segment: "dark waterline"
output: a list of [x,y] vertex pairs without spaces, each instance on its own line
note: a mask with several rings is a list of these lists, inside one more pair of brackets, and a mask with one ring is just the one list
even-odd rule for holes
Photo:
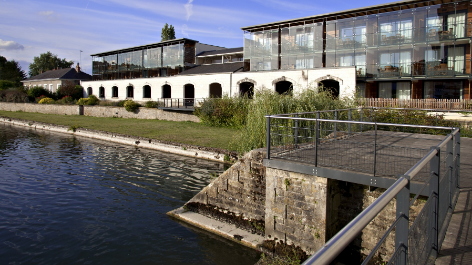
[[254,264],[259,259],[256,251],[169,218],[165,213],[181,206],[212,180],[212,174],[224,172],[224,166],[220,163],[201,160],[71,136],[14,127],[0,123],[0,264],[7,264],[225,264]]

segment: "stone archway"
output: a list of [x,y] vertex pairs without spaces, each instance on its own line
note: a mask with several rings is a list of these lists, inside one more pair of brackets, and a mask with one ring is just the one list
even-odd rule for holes
[[151,98],[151,86],[149,85],[144,85],[143,88],[143,98]]
[[315,83],[319,88],[321,84],[322,88],[323,86],[323,90],[328,91],[332,94],[334,98],[339,98],[340,92],[340,87],[343,83],[343,79],[340,78],[335,76],[332,76],[328,74],[328,75],[320,77],[315,80]]
[[132,84],[129,84],[126,89],[126,97],[129,98],[134,98],[134,88]]
[[239,93],[241,97],[242,97],[246,96],[247,98],[252,99],[254,95],[254,83],[250,82],[243,82],[239,84]]
[[170,85],[166,83],[166,84],[162,86],[162,98],[169,98],[173,97],[171,95],[171,85]]

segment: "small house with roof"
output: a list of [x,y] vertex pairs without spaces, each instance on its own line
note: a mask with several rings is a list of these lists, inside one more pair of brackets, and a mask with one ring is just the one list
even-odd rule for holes
[[87,81],[92,80],[92,76],[88,74],[81,71],[79,64],[74,68],[56,69],[44,72],[40,74],[26,79],[22,81],[24,87],[30,88],[35,86],[39,86],[43,87],[51,92],[56,92],[58,88],[66,82],[71,82],[77,85],[81,85],[81,81]]

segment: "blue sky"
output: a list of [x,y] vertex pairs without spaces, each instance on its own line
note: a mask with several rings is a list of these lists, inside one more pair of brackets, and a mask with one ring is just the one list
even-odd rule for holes
[[144,0],[39,0],[33,1],[21,0],[0,0],[0,54],[8,59],[19,61],[23,69],[28,73],[28,66],[33,60],[34,56],[50,51],[62,58],[79,62],[81,49],[82,70],[91,74],[91,59],[90,54],[151,43],[159,42],[161,30],[165,23],[175,26],[177,39],[184,37],[197,40],[203,43],[231,48],[243,46],[243,33],[241,27],[361,7],[391,2],[383,0],[366,0],[362,1],[342,0],[313,1],[281,0],[250,0],[228,1],[206,0],[178,0],[174,1]]

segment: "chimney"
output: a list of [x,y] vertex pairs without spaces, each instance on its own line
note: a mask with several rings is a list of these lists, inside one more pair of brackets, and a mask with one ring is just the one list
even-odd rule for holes
[[80,68],[79,63],[77,63],[76,68],[75,68],[77,73],[81,72],[80,71]]

